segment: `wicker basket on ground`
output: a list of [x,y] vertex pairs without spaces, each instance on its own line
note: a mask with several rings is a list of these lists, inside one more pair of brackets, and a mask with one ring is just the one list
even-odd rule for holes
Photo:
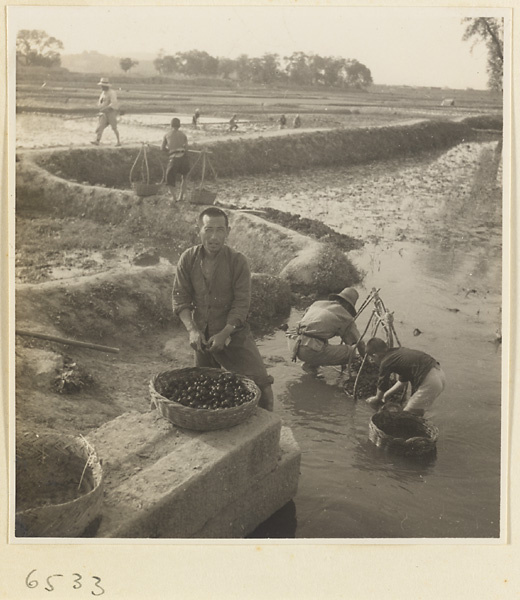
[[17,536],[30,537],[79,537],[99,515],[103,499],[103,469],[94,448],[82,437],[57,434],[44,434],[23,439],[16,447],[16,502],[15,531]]
[[[206,431],[228,428],[240,424],[246,420],[254,413],[260,398],[260,390],[253,381],[241,375],[229,373],[220,369],[197,367],[190,367],[181,369],[165,371],[154,376],[150,382],[151,405],[157,409],[161,415],[177,426],[191,430]],[[180,384],[192,381],[201,376],[216,383],[224,376],[240,385],[248,399],[242,403],[234,406],[213,408],[199,408],[195,406],[187,406],[171,398],[171,390]]]
[[[165,170],[163,164],[159,161],[162,172],[161,180],[157,183],[150,183],[150,171],[147,154],[149,148],[148,144],[142,144],[139,152],[132,166],[129,178],[132,189],[139,197],[146,197],[158,194],[160,191],[165,180]],[[133,179],[135,170],[140,170],[141,181],[134,181]]]
[[425,456],[434,453],[436,449],[436,443],[439,433],[438,428],[430,424],[424,419],[408,412],[402,411],[400,407],[388,405],[373,415],[369,424],[369,439],[377,446],[407,456]]

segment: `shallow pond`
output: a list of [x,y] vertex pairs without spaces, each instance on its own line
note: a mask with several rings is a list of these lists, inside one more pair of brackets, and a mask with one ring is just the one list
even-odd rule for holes
[[[482,170],[493,158],[489,145],[473,148],[475,160],[463,165],[469,180],[464,183],[470,196],[460,199],[461,180],[453,175],[452,185],[440,180],[444,191],[437,198],[438,224],[444,235],[428,237],[428,228],[420,223],[431,200],[431,187],[414,188],[414,205],[405,215],[408,230],[422,230],[421,241],[400,241],[372,228],[372,242],[350,257],[367,273],[360,289],[360,301],[367,297],[372,287],[377,287],[388,309],[394,312],[395,325],[401,344],[428,352],[441,362],[449,383],[444,393],[437,399],[427,418],[440,429],[436,455],[429,461],[398,457],[376,447],[368,440],[368,424],[373,411],[364,401],[353,402],[342,390],[343,375],[333,367],[323,368],[324,380],[317,380],[301,371],[301,363],[290,363],[284,332],[279,331],[260,340],[261,351],[275,380],[276,410],[291,429],[302,450],[301,477],[296,498],[255,531],[252,537],[343,538],[497,538],[500,534],[501,421],[501,346],[499,342],[501,315],[501,291],[500,192],[496,185],[496,174],[482,186]],[[446,156],[396,164],[393,173],[397,190],[411,168],[418,169],[422,160],[424,174]],[[329,207],[325,221],[348,233],[348,224],[337,220],[337,210]],[[471,209],[451,217],[456,202],[462,205],[468,197],[472,199]],[[371,313],[368,308],[359,316],[359,330],[363,331]],[[335,185],[340,189],[344,183],[345,174],[336,173]],[[265,204],[279,208],[273,195],[264,197]],[[288,323],[295,324],[302,312],[293,310]],[[291,211],[290,202],[285,198],[285,210]],[[369,228],[365,219],[362,226],[368,234]],[[398,210],[394,203],[387,208]],[[371,183],[377,184],[377,173]]]

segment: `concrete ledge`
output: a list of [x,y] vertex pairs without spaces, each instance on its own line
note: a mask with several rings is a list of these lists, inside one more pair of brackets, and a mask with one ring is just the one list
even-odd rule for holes
[[91,434],[88,439],[93,444],[102,460],[106,476],[104,506],[97,537],[161,537],[184,538],[190,537],[238,497],[247,493],[253,483],[263,478],[276,469],[280,458],[280,417],[259,408],[248,421],[230,429],[212,432],[193,432],[177,428],[155,413],[128,413],[106,424]]
[[277,466],[266,476],[252,483],[247,492],[232,502],[210,520],[195,534],[190,537],[197,538],[242,538],[249,534],[259,525],[288,502],[296,495],[299,477],[301,453],[290,429],[283,426],[280,441],[280,454]]

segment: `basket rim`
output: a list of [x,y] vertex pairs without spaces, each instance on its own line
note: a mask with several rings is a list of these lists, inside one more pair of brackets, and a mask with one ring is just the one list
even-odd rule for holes
[[[49,433],[39,434],[37,440],[39,445],[51,440],[62,441],[66,440],[68,442],[84,449],[88,449],[91,453],[87,459],[87,467],[92,474],[93,486],[88,492],[84,493],[73,499],[63,502],[47,504],[43,504],[20,510],[15,510],[15,515],[17,516],[33,514],[42,511],[49,511],[63,507],[71,506],[75,503],[83,502],[100,493],[104,485],[105,473],[98,454],[95,448],[85,438],[71,434],[63,434],[48,432]],[[19,442],[16,449],[17,453],[22,446],[31,446],[31,439],[26,439]],[[89,458],[93,458],[93,464],[88,465]],[[84,458],[77,454],[75,455],[79,458]],[[15,471],[15,483],[17,478]]]
[[370,418],[369,426],[380,438],[388,440],[395,444],[410,444],[412,440],[414,441],[419,440],[423,440],[433,444],[437,441],[439,433],[438,427],[432,425],[422,418],[412,414],[406,416],[419,423],[425,428],[425,435],[418,435],[407,438],[392,435],[387,433],[374,422],[374,418],[380,413],[376,413]]
[[[245,407],[253,403],[257,403],[261,394],[261,391],[253,380],[243,375],[211,367],[187,367],[180,369],[171,369],[160,372],[153,376],[149,384],[150,391],[154,396],[158,396],[156,400],[172,406],[176,409],[180,410],[185,409],[186,413],[194,414],[196,413],[205,415],[209,413],[231,414],[230,411],[239,412]],[[208,409],[186,406],[176,401],[167,398],[157,391],[155,384],[158,378],[163,375],[174,373],[200,372],[201,370],[209,374],[220,375],[224,373],[230,373],[252,387],[255,394],[254,398],[237,406],[227,407],[223,407],[216,409]]]

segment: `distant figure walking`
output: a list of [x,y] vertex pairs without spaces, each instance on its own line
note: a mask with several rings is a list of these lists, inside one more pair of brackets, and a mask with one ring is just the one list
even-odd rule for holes
[[300,128],[301,126],[301,119],[299,114],[297,114],[294,119],[293,124],[293,128]]
[[197,108],[192,118],[192,125],[196,130],[198,127],[198,121],[200,117],[200,109]]
[[284,129],[287,123],[286,115],[282,114],[279,119],[279,125],[280,129]]
[[[166,183],[172,196],[172,200],[180,202],[184,199],[187,181],[186,177],[190,169],[188,153],[188,140],[186,135],[180,131],[180,120],[176,117],[171,120],[171,129],[164,135],[161,148],[162,151],[167,151],[169,156],[169,160],[166,172]],[[179,195],[176,200],[175,195],[176,175],[181,177],[181,185]]]
[[117,120],[119,112],[119,105],[116,93],[112,88],[107,78],[102,78],[97,85],[101,86],[102,91],[98,101],[99,114],[98,115],[98,125],[96,129],[96,139],[90,142],[95,145],[99,145],[101,138],[106,127],[110,125],[116,137],[117,141],[116,146],[121,146],[119,133],[117,126]]
[[238,129],[237,119],[237,115],[235,113],[230,120],[229,123],[229,130],[230,132],[234,131]]

